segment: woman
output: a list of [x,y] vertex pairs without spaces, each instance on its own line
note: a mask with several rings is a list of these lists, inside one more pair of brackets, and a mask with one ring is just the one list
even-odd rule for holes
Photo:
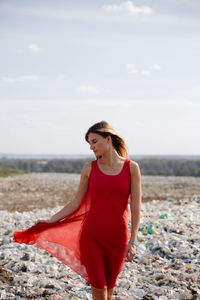
[[[141,176],[139,167],[137,163],[128,159],[127,150],[124,141],[107,122],[102,121],[89,128],[85,136],[86,141],[89,143],[91,149],[94,153],[96,160],[84,165],[81,175],[80,183],[74,200],[68,204],[62,209],[48,220],[39,220],[33,227],[21,232],[15,232],[14,238],[15,242],[31,244],[36,243],[41,248],[49,252],[77,272],[91,284],[92,294],[94,300],[111,300],[116,281],[125,261],[131,262],[136,254],[136,244],[139,225],[141,200]],[[131,224],[131,235],[128,230],[128,202],[130,194]]]

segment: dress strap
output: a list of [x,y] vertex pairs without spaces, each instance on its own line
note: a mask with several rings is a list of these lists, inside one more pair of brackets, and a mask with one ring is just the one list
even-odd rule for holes
[[128,158],[127,157],[124,163],[124,170],[128,170],[129,169],[130,171],[130,159]]

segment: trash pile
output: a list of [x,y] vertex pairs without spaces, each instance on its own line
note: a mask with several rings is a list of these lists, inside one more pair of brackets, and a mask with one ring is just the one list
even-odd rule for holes
[[[113,297],[114,300],[127,299],[161,300],[174,299],[184,300],[191,299],[200,299],[200,236],[199,232],[200,226],[200,198],[196,196],[189,198],[184,198],[180,201],[170,198],[143,203],[141,214],[141,222],[138,237],[137,255],[131,263],[125,263],[123,269],[118,278]],[[4,210],[0,211],[1,228],[0,243],[0,299],[37,299],[62,300],[71,299],[75,300],[80,299],[92,300],[90,286],[78,275],[50,254],[40,249],[35,245],[29,246],[22,244],[14,243],[12,238],[14,230],[19,230],[27,228],[33,225],[36,220],[46,218],[50,215],[56,213],[62,206],[53,208],[34,209],[28,212],[11,212]]]
[[12,176],[5,178],[0,178],[0,210],[17,211],[23,212],[24,211],[29,211],[35,208],[54,207],[60,205],[64,205],[68,202],[72,200],[78,185],[80,177],[81,176],[77,174],[37,173],[33,173],[16,176]]
[[[29,211],[35,208],[39,209],[64,205],[73,199],[79,183],[80,178],[80,174],[52,173],[30,173],[32,174],[27,174],[15,176],[11,176],[6,178],[0,178],[0,210],[17,211],[21,212],[25,211]],[[196,195],[200,195],[200,178],[196,177],[150,176],[142,176],[142,180],[143,202],[151,201],[155,199],[163,200],[170,197],[181,202],[183,198],[191,198]]]

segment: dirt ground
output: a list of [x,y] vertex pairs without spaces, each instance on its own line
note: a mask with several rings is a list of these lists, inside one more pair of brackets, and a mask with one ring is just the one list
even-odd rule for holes
[[[67,202],[72,201],[79,183],[80,175],[76,174],[45,173],[31,173],[33,174],[19,175],[6,178],[0,178],[0,210],[17,211],[21,212],[24,211],[29,211],[38,208],[55,207],[58,205],[64,206]],[[179,204],[181,204],[181,201],[186,198],[193,198],[195,199],[200,197],[200,178],[190,177],[175,177],[153,176],[142,176],[142,195],[143,193],[142,201],[144,202],[154,200],[171,198]]]

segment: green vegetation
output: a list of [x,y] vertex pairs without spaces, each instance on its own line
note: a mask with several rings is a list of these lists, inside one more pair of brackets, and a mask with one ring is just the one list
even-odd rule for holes
[[175,159],[161,159],[152,158],[148,159],[142,159],[137,161],[139,164],[141,169],[141,173],[144,175],[151,175],[172,176],[189,176],[200,177],[200,160]]
[[13,175],[24,174],[24,171],[16,169],[4,167],[5,166],[0,166],[0,177],[7,177]]
[[[200,177],[200,160],[183,159],[169,158],[145,158],[136,160],[132,157],[131,159],[135,160],[139,165],[141,170],[142,175],[150,175],[173,176],[189,176]],[[0,161],[0,165],[11,168],[19,169],[28,172],[46,172],[69,173],[80,173],[84,165],[93,159],[84,159],[35,159],[12,159],[2,158]]]
[[47,172],[68,173],[80,173],[84,164],[92,160],[88,159],[51,159],[47,160],[35,159],[9,159],[3,158],[1,159],[0,160],[0,165],[11,168],[15,168],[29,172]]

